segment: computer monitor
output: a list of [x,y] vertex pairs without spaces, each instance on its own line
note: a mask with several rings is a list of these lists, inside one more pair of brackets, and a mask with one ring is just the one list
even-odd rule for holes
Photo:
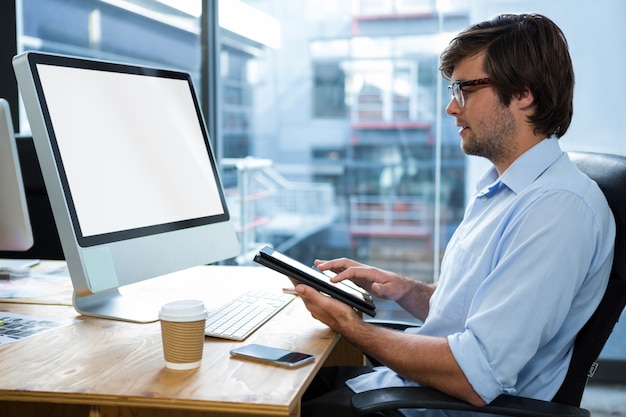
[[33,244],[33,236],[27,206],[15,139],[9,104],[5,99],[0,99],[0,250],[7,251],[27,251]]
[[140,322],[157,320],[158,308],[150,299],[136,300],[119,291],[120,287],[194,266],[212,263],[239,255],[239,248],[234,227],[230,219],[215,159],[190,75],[178,71],[36,52],[27,52],[14,57],[13,63],[63,249],[74,288],[74,306],[81,314]]

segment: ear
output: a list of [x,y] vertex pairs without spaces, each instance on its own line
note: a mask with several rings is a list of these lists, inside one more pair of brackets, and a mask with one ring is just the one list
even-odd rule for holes
[[532,109],[534,102],[534,97],[531,91],[526,87],[523,92],[517,95],[512,98],[512,103],[514,103],[518,109],[524,111]]

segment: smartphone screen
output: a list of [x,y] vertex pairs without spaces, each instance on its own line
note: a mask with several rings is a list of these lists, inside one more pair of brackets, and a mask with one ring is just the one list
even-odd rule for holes
[[282,349],[255,344],[251,344],[231,350],[230,354],[234,357],[253,360],[268,363],[289,367],[294,367],[313,362],[314,356],[309,354]]

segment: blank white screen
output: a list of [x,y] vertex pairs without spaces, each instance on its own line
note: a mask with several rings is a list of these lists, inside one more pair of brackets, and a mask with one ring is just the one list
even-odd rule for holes
[[84,237],[179,221],[224,214],[217,185],[190,89],[185,80],[46,65],[38,64],[38,71],[80,227]]

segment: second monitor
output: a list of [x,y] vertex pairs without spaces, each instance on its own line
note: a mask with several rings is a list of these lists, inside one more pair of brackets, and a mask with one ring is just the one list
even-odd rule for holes
[[33,245],[33,235],[29,216],[15,137],[8,102],[4,99],[0,99],[0,251],[25,251]]

